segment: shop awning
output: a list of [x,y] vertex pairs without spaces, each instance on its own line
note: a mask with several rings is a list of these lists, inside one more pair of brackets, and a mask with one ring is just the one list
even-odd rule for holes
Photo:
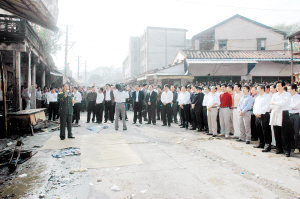
[[0,8],[5,10],[17,16],[37,24],[45,28],[49,29],[53,31],[57,31],[58,27],[56,26],[58,15],[58,1],[54,0],[1,0],[0,3]]
[[56,72],[50,72],[51,75],[58,76],[64,76],[64,74]]
[[187,59],[187,62],[190,63],[194,64],[195,63],[211,64],[220,64],[225,63],[223,64],[230,63],[257,63],[257,61],[253,60],[213,60],[197,59]]

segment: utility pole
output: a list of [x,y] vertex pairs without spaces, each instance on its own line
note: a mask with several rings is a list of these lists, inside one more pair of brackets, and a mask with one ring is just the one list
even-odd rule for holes
[[78,56],[78,80],[79,78],[79,68],[80,60],[80,56]]
[[65,43],[66,41],[65,46],[65,76],[67,76],[68,68],[67,55],[68,57],[68,25],[66,25],[66,39]]
[[87,61],[85,61],[85,85],[87,88],[87,77],[86,64]]

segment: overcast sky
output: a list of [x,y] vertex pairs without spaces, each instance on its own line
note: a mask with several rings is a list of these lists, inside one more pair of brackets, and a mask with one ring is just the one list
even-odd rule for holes
[[[82,64],[87,60],[88,70],[101,66],[111,66],[122,67],[122,63],[128,54],[129,40],[129,36],[140,36],[147,26],[178,28],[184,28],[188,30],[187,35],[188,40],[194,35],[236,14],[241,15],[267,25],[271,26],[282,23],[289,24],[299,22],[300,0],[197,0],[153,0],[149,1],[139,0],[110,0],[106,1],[92,0],[59,0],[59,13],[58,26],[63,28],[67,24],[71,26],[69,40],[76,43],[69,53],[68,60],[73,70],[73,75],[77,70],[77,56],[81,56],[80,61]],[[64,64],[64,46],[63,48],[54,59],[58,68],[63,70]],[[65,39],[65,34],[60,41],[64,45]],[[83,65],[80,71],[84,71]]]

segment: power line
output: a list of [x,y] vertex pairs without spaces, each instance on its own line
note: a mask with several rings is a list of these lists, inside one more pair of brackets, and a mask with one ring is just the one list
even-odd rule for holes
[[171,1],[176,1],[180,2],[196,4],[207,5],[223,7],[235,8],[244,9],[254,10],[258,10],[267,11],[265,10],[274,11],[286,11],[299,12],[300,10],[284,10],[276,9],[260,8],[246,7],[240,6],[236,6],[221,4],[214,4],[210,3],[198,2],[182,0],[173,0]]

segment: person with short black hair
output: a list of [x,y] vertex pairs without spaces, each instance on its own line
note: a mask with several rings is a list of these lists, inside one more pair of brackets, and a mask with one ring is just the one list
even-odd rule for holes
[[239,112],[239,119],[240,129],[241,133],[239,139],[235,141],[245,142],[246,140],[246,144],[250,144],[251,138],[251,110],[253,102],[253,98],[249,95],[250,87],[246,85],[244,85],[242,89],[243,95],[240,100],[237,108]]
[[209,133],[206,135],[211,135],[214,137],[218,136],[217,135],[217,112],[218,112],[217,108],[220,104],[220,98],[218,94],[217,95],[217,90],[215,86],[212,86],[211,89],[211,96],[208,98],[207,103],[207,113],[208,121]]
[[192,105],[192,110],[193,108],[195,112],[194,125],[193,130],[196,130],[197,128],[197,132],[200,132],[203,128],[203,124],[202,107],[202,103],[204,98],[204,94],[202,92],[202,88],[198,86],[196,86],[195,88],[194,86],[195,92],[195,97],[191,103]]
[[222,90],[222,94],[220,94],[220,103],[219,116],[220,120],[221,134],[218,136],[225,136],[225,138],[229,138],[230,126],[230,109],[232,106],[232,96],[227,91],[227,86],[226,84],[222,84],[221,88]]
[[272,106],[270,106],[272,110],[270,118],[270,125],[273,125],[276,143],[276,154],[280,154],[284,153],[286,157],[290,157],[291,147],[291,132],[289,129],[289,113],[291,101],[291,94],[285,91],[284,92],[285,82],[279,80],[277,83],[276,87],[278,91],[278,92],[273,95],[270,104]]
[[106,84],[106,88],[103,93],[104,95],[104,101],[103,101],[105,108],[105,119],[104,123],[108,123],[107,122],[109,119],[113,124],[114,118],[114,112],[113,108],[114,108],[115,101],[113,93],[113,89],[112,89],[110,84]]
[[173,94],[170,90],[170,86],[166,84],[164,87],[164,92],[162,93],[161,100],[163,104],[162,107],[162,113],[163,126],[167,126],[167,122],[169,127],[171,126],[172,115],[171,114],[171,103],[173,99]]
[[103,110],[104,106],[103,105],[104,99],[103,88],[99,88],[97,92],[96,92],[97,94],[95,110],[96,114],[96,121],[98,124],[102,123],[103,119]]
[[173,99],[171,105],[172,103],[172,121],[174,121],[174,123],[178,124],[177,114],[178,110],[178,101],[177,103],[178,98],[178,94],[176,90],[176,87],[172,85],[171,88],[172,93],[173,91]]
[[48,120],[52,120],[51,119],[54,121],[56,120],[57,112],[58,101],[57,98],[57,93],[55,93],[55,90],[52,86],[50,89],[51,92],[47,95],[48,112],[49,113]]
[[257,88],[258,95],[255,99],[253,107],[253,114],[256,116],[255,121],[257,133],[260,141],[258,145],[253,147],[256,148],[263,148],[262,152],[267,152],[271,151],[271,145],[272,137],[271,128],[269,124],[270,119],[270,115],[269,113],[270,109],[270,105],[269,104],[271,100],[271,97],[267,94],[265,92],[265,86],[263,85],[258,85]]
[[162,100],[161,102],[162,90],[160,86],[158,86],[157,89],[157,120],[160,120],[161,118]]
[[182,86],[182,90],[181,88],[182,94],[180,95],[179,102],[181,109],[181,113],[183,121],[182,126],[179,128],[185,128],[187,131],[188,127],[190,114],[190,105],[191,101],[190,98],[190,94],[187,90],[187,86]]
[[74,94],[72,95],[74,95],[74,99],[73,99],[75,102],[73,108],[74,109],[73,112],[73,123],[75,119],[75,124],[78,125],[80,118],[81,103],[82,99],[81,93],[79,92],[77,87],[74,87],[73,90]]
[[142,124],[142,111],[143,105],[144,95],[143,91],[140,90],[140,85],[136,85],[135,87],[135,91],[132,94],[132,102],[134,113],[133,124],[136,124],[137,118],[139,119],[139,123]]
[[297,93],[297,85],[295,84],[290,84],[288,87],[288,91],[291,95],[291,100],[289,114],[289,124],[290,130],[292,133],[292,148],[293,148],[296,150],[293,152],[298,154],[300,149],[300,141],[299,128],[300,120],[299,122],[300,104],[300,95],[298,94]]
[[119,120],[119,116],[121,115],[123,123],[123,130],[127,130],[126,122],[125,117],[125,109],[126,111],[125,103],[127,98],[129,98],[129,93],[123,90],[122,89],[120,84],[116,84],[116,90],[113,92],[116,104],[115,119],[116,119],[115,124],[115,130],[118,130],[119,128],[119,123],[118,125]]
[[92,112],[92,121],[94,124],[96,114],[95,109],[97,94],[95,91],[95,87],[93,85],[92,90],[92,91],[87,94],[87,98],[86,99],[88,103],[87,116],[87,123],[91,122],[90,121],[91,114]]
[[151,124],[152,121],[153,125],[156,125],[156,115],[157,99],[157,93],[153,90],[153,86],[151,85],[149,85],[149,93],[147,93],[146,97],[146,101],[148,106],[147,111],[148,109],[148,123],[145,124]]

